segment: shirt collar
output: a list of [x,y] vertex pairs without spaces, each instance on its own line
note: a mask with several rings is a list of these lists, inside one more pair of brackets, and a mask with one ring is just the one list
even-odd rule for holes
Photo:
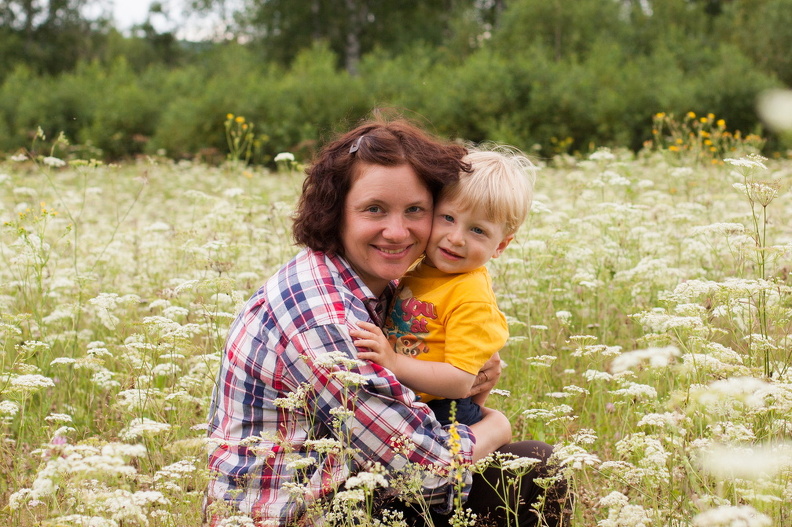
[[360,278],[354,271],[349,263],[342,256],[336,255],[331,256],[325,253],[324,255],[336,268],[344,284],[352,293],[355,296],[362,300],[375,324],[384,327],[385,318],[385,314],[390,302],[394,295],[396,288],[396,282],[392,281],[388,283],[383,292],[379,297],[375,296],[370,289]]

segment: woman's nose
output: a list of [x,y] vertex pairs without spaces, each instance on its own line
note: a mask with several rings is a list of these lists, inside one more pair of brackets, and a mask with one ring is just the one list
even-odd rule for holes
[[400,241],[407,237],[409,233],[404,220],[401,216],[395,215],[388,219],[387,223],[383,232],[383,236],[387,239],[393,241]]

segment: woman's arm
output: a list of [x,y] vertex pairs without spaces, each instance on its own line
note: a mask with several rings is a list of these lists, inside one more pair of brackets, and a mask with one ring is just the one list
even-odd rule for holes
[[[453,440],[450,433],[433,419],[427,419],[432,413],[425,405],[413,405],[413,392],[404,387],[393,374],[367,362],[356,360],[353,342],[344,326],[326,325],[303,332],[291,341],[281,358],[289,392],[306,385],[310,386],[305,408],[312,414],[309,419],[329,431],[348,448],[360,467],[377,462],[393,473],[403,470],[410,464],[440,467],[452,467],[456,461],[449,447]],[[451,480],[431,475],[429,470],[421,493],[429,504],[449,504]],[[470,463],[472,457],[474,438],[468,426],[461,425],[457,427],[462,464]],[[469,490],[470,479],[466,474],[463,499]],[[328,356],[341,356],[339,360],[326,360]],[[396,443],[401,444],[398,451],[393,449]]]

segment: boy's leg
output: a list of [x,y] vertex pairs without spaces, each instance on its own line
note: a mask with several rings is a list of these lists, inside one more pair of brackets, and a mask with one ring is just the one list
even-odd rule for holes
[[427,405],[433,410],[436,418],[443,426],[452,423],[451,416],[452,405],[455,405],[454,420],[462,424],[471,425],[483,420],[483,414],[480,406],[473,402],[471,397],[462,399],[438,399],[430,401]]

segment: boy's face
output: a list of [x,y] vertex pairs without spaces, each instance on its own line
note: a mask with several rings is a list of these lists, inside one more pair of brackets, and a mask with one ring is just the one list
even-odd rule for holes
[[497,258],[513,239],[513,235],[504,235],[504,225],[490,221],[480,212],[473,210],[463,210],[452,201],[442,200],[435,206],[432,230],[426,252],[426,263],[446,273],[462,273],[471,271],[483,265],[492,258]]

